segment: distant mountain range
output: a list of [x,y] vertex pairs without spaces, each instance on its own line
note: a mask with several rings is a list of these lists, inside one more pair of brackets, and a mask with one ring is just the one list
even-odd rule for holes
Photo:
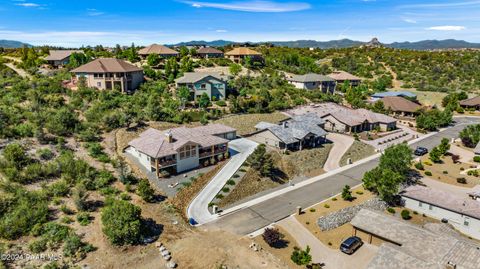
[[[176,46],[197,46],[201,45],[208,46],[222,46],[234,44],[243,44],[247,43],[254,44],[271,44],[277,46],[283,46],[297,48],[309,48],[311,47],[324,49],[333,48],[342,48],[355,47],[372,44],[372,41],[368,42],[357,41],[348,39],[340,39],[342,40],[322,41],[308,40],[286,41],[255,42],[250,42],[240,43],[226,40],[204,41],[196,41],[184,42],[173,45]],[[389,44],[382,44],[377,41],[379,40],[374,39],[376,45],[382,45],[386,47],[404,49],[421,50],[444,49],[476,48],[480,48],[480,43],[472,43],[461,40],[450,39],[444,40],[427,40],[415,42],[396,42]]]
[[24,43],[19,41],[9,40],[0,40],[0,47],[7,48],[20,48],[26,45],[30,47],[32,45]]

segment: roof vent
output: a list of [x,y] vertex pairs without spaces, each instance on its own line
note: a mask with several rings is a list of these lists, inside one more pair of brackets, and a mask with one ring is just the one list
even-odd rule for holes
[[284,122],[283,123],[283,128],[288,128],[288,122],[286,121]]

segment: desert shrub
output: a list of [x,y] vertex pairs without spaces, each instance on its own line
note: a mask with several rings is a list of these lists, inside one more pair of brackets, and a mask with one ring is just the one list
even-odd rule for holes
[[467,184],[467,179],[463,177],[459,177],[461,178],[457,178],[457,183],[463,184]]
[[480,156],[474,156],[473,160],[475,161],[473,162],[480,162]]
[[284,236],[284,235],[280,233],[278,229],[274,228],[266,228],[263,233],[262,236],[262,237],[267,244],[272,247],[276,247],[281,241]]
[[300,249],[297,247],[295,247],[293,252],[291,255],[291,259],[295,264],[300,265],[306,265],[310,263],[312,259],[311,255],[310,254],[310,248],[308,245],[305,250]]
[[417,162],[416,164],[415,162],[415,168],[419,170],[424,170],[424,167],[422,163],[421,162]]
[[341,194],[342,198],[346,201],[352,201],[353,199],[352,193],[350,189],[350,186],[349,185],[345,185],[343,189]]
[[48,148],[45,148],[37,150],[37,155],[41,158],[39,159],[46,160],[50,160],[55,156],[53,152],[49,149]]
[[66,205],[62,205],[60,208],[60,209],[63,213],[67,215],[71,215],[75,213],[73,210]]
[[29,250],[33,252],[34,253],[40,253],[45,251],[48,249],[47,245],[48,241],[42,238],[41,238],[31,242],[28,246]]
[[396,212],[394,208],[389,207],[388,209],[387,207],[387,211],[392,214],[395,214]]
[[91,219],[90,214],[89,214],[86,212],[81,212],[77,214],[77,220],[81,226],[86,226],[91,223]]
[[330,208],[330,205],[326,204],[323,206],[326,208]]
[[147,179],[143,179],[139,181],[139,182],[137,190],[137,194],[145,200],[143,201],[149,202],[153,202],[155,197],[155,192],[151,186],[150,185],[149,181]]
[[102,229],[110,242],[115,245],[125,245],[137,243],[141,235],[141,209],[127,201],[110,199],[106,204],[101,213]]
[[316,209],[314,208],[310,208],[309,211],[313,213],[314,212],[316,212]]
[[407,220],[411,219],[410,212],[409,210],[405,209],[401,211],[401,215],[402,219]]
[[230,181],[229,179],[226,183],[227,185],[231,185],[232,186],[236,184],[235,181],[230,179]]
[[222,194],[217,194],[216,197],[218,199],[223,199],[224,197],[224,195]]
[[432,172],[429,171],[425,171],[425,175],[428,176],[432,176]]
[[222,192],[227,193],[230,191],[230,188],[226,187],[223,187],[222,190]]

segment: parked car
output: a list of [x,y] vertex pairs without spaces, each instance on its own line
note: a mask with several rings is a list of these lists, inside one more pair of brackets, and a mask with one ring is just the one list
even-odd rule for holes
[[356,236],[353,236],[348,238],[344,241],[342,243],[340,246],[340,250],[344,253],[351,255],[352,254],[364,244],[360,238]]
[[423,147],[417,147],[415,151],[414,152],[415,155],[418,156],[422,156],[428,153],[428,149]]

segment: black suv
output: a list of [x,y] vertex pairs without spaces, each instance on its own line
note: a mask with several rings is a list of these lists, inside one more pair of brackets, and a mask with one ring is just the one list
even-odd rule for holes
[[415,155],[418,156],[422,156],[428,153],[428,149],[423,147],[417,147],[415,151],[414,152]]
[[351,255],[352,254],[359,248],[363,245],[363,244],[362,240],[358,237],[357,236],[353,236],[348,238],[340,245],[340,250],[344,253]]

